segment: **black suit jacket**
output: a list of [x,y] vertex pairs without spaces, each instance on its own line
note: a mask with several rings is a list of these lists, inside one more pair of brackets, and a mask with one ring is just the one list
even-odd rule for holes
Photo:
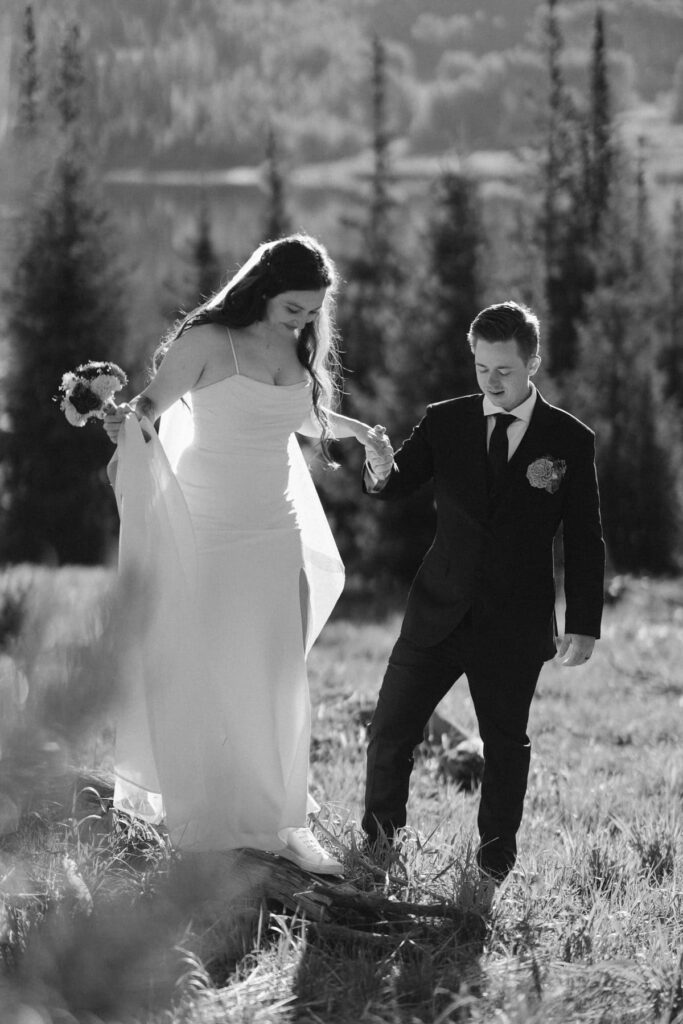
[[[487,485],[486,427],[482,395],[473,395],[433,404],[395,455],[395,466],[383,489],[374,495],[384,501],[408,495],[433,478],[437,519],[436,534],[413,582],[402,627],[402,635],[425,647],[441,641],[469,611],[486,644],[513,640],[516,650],[547,659],[555,655],[553,636],[555,595],[553,539],[562,524],[564,548],[565,631],[599,637],[603,598],[604,546],[602,537],[592,431],[568,413],[550,405],[538,394],[531,421],[511,460],[498,494],[490,496]],[[527,467],[548,456],[565,472],[556,490],[531,485]]]

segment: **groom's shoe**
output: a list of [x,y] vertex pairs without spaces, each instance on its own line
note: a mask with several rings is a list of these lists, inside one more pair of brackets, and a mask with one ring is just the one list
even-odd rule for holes
[[278,838],[286,844],[284,849],[276,851],[277,855],[290,860],[304,870],[312,873],[338,875],[343,874],[343,865],[324,850],[309,828],[305,827],[289,827],[278,831]]

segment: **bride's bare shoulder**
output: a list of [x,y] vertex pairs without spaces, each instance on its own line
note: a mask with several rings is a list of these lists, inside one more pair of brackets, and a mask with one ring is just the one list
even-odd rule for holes
[[181,355],[185,358],[204,365],[208,362],[213,362],[216,358],[220,359],[227,345],[227,333],[225,328],[214,324],[202,324],[187,329],[171,343],[170,348],[177,359]]
[[214,347],[224,347],[227,342],[227,328],[221,325],[212,323],[207,323],[191,327],[184,331],[179,340],[184,340],[189,344],[195,343],[207,348]]
[[180,361],[191,363],[198,371],[195,383],[195,387],[202,387],[213,383],[236,372],[236,361],[231,351],[227,327],[209,323],[187,329],[173,344],[181,346],[178,356]]

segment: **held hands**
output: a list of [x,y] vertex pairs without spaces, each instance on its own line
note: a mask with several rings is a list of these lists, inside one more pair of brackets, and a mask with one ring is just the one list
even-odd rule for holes
[[556,637],[557,652],[555,660],[565,667],[575,667],[585,664],[590,658],[593,652],[595,641],[595,637],[568,633],[561,637]]
[[378,481],[384,480],[389,474],[393,465],[394,454],[392,446],[384,427],[380,425],[370,428],[366,428],[364,436],[358,438],[365,448],[367,462],[372,472]]

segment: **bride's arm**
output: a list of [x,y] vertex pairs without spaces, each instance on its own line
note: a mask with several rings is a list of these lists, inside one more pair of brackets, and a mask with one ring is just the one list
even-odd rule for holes
[[184,334],[172,344],[151,381],[135,400],[135,409],[139,419],[142,415],[155,420],[181,397],[196,386],[205,368],[207,355],[199,330]]
[[[334,439],[353,437],[364,446],[366,454],[366,465],[370,472],[369,483],[374,489],[378,482],[386,479],[393,466],[393,449],[384,427],[380,425],[371,427],[361,421],[324,409]],[[318,438],[321,434],[321,427],[312,413],[298,431],[304,435]]]
[[[362,444],[366,443],[369,433],[374,429],[363,422],[326,409],[322,409],[329,425],[330,431],[335,439],[341,439],[353,437]],[[305,436],[319,438],[321,434],[321,427],[316,417],[311,413],[297,431]]]
[[153,422],[177,400],[193,388],[198,382],[206,365],[207,355],[207,348],[201,336],[201,329],[196,329],[189,338],[189,332],[180,336],[169,348],[149,385],[129,403],[125,403],[106,416],[103,422],[104,428],[112,442],[116,443],[121,425],[126,415],[133,411],[139,420],[146,418]]

